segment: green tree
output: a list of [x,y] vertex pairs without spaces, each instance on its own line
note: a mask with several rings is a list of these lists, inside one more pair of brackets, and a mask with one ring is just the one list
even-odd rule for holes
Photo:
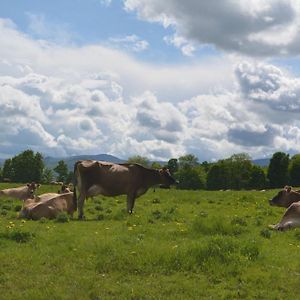
[[178,189],[195,190],[200,189],[204,189],[206,184],[205,181],[205,173],[202,167],[200,166],[196,167],[186,166],[184,167],[179,169],[177,173],[176,172],[176,177],[179,181],[179,183],[177,186]]
[[299,187],[300,185],[300,154],[295,154],[291,159],[289,166],[289,173],[290,183],[291,185]]
[[203,161],[201,164],[202,168],[203,167],[205,172],[208,173],[209,169],[211,164],[206,161]]
[[141,165],[145,167],[149,167],[150,163],[148,158],[138,155],[133,156],[128,158],[127,163],[136,163]]
[[58,163],[58,164],[53,170],[58,174],[57,179],[57,181],[60,181],[66,183],[66,182],[68,175],[68,167],[66,163],[62,160],[61,159]]
[[249,187],[250,175],[251,177],[252,164],[251,159],[249,155],[245,153],[238,153],[240,154],[235,154],[230,157],[226,162],[228,163],[228,169],[230,170],[229,179],[229,183],[228,188],[233,189],[244,189]]
[[45,183],[51,183],[49,182],[53,181],[54,177],[54,174],[52,169],[48,168],[44,168],[42,178],[42,182]]
[[12,160],[10,159],[6,159],[8,160],[5,160],[2,172],[3,179],[4,178],[12,179],[13,175],[12,164]]
[[189,154],[179,157],[178,162],[179,164],[179,168],[192,167],[192,168],[198,166],[198,158],[192,154]]
[[178,160],[174,158],[173,158],[169,160],[167,164],[167,167],[172,175],[178,171]]
[[266,187],[266,176],[264,170],[259,166],[253,165],[252,169],[250,174],[249,187],[253,189],[262,189]]
[[42,178],[42,175],[44,167],[43,158],[41,154],[37,152],[36,154],[31,150],[27,150],[17,155],[11,159],[10,168],[11,175],[10,179],[15,182],[29,182],[33,181],[37,182],[41,182]]
[[151,168],[156,169],[160,169],[163,167],[157,162],[152,162],[151,167]]
[[207,189],[212,190],[227,189],[228,187],[229,171],[228,166],[224,160],[221,160],[211,166],[208,172],[207,177]]
[[71,172],[69,172],[67,178],[66,177],[66,182],[67,184],[72,183],[73,183],[74,178],[74,174],[71,170]]
[[251,173],[253,165],[250,159],[250,156],[244,153],[241,153],[232,155],[229,159],[221,160],[216,163],[211,165],[208,169],[207,178],[207,188],[211,190],[226,189],[244,189],[249,188],[250,184]]
[[267,178],[269,179],[269,183],[271,188],[279,188],[284,186],[289,182],[288,173],[289,159],[289,155],[282,152],[278,152],[274,153],[270,161],[269,168],[268,166]]

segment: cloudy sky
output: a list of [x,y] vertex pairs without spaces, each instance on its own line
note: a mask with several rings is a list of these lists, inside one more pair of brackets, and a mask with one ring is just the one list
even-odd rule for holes
[[7,158],[29,148],[41,152],[46,156],[59,156],[108,153],[123,158],[138,154],[153,159],[163,160],[191,153],[197,156],[200,161],[224,158],[236,153],[246,152],[254,158],[270,157],[275,151],[284,151],[292,154],[300,152],[300,7],[299,1],[287,0],[184,0],[55,0],[49,1],[27,0],[0,1],[0,158]]

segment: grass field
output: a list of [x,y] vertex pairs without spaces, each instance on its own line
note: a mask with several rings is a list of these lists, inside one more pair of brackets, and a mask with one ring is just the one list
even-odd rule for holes
[[[136,200],[135,214],[129,216],[125,211],[125,197],[107,198],[100,196],[86,202],[85,209],[87,221],[72,220],[65,222],[65,217],[58,220],[24,221],[15,219],[18,211],[22,202],[2,197],[0,204],[0,299],[172,299],[299,299],[300,261],[300,228],[284,232],[269,231],[266,227],[279,221],[285,209],[269,206],[267,201],[276,191],[259,192],[253,191],[228,191],[224,192],[163,190],[149,190],[147,194]],[[56,186],[44,186],[39,190],[39,194],[57,190]],[[13,185],[1,184],[0,189]]]

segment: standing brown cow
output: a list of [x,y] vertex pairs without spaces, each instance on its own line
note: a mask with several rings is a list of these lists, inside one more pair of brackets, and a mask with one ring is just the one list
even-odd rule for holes
[[117,164],[101,161],[83,160],[85,161],[77,161],[74,166],[74,177],[76,181],[74,185],[74,202],[77,203],[76,190],[76,185],[79,192],[78,206],[80,219],[84,217],[83,210],[84,202],[87,197],[95,196],[99,194],[106,196],[110,196],[127,195],[127,210],[131,214],[135,203],[135,199],[144,194],[151,187],[158,184],[162,184],[169,185],[178,183],[171,175],[168,169],[164,168],[159,170],[155,169],[146,168],[138,164]]

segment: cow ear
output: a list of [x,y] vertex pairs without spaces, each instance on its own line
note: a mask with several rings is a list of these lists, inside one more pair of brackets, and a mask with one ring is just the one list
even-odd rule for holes
[[27,184],[28,188],[30,185],[28,182]]

